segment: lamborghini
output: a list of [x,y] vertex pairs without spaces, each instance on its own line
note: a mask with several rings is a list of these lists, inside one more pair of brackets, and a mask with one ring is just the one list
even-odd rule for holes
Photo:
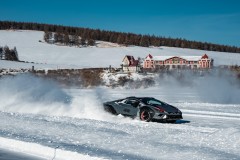
[[140,120],[148,122],[151,121],[157,120],[166,122],[175,123],[177,119],[178,120],[183,118],[182,113],[178,108],[164,102],[151,97],[126,97],[128,98],[120,99],[116,100],[103,103],[103,104],[105,111],[109,112],[112,114],[116,115],[121,114],[121,115],[130,117],[134,118],[139,117]]

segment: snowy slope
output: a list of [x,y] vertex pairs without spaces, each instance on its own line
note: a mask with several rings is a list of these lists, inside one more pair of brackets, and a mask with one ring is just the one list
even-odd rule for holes
[[[135,47],[119,47],[119,45],[114,44],[106,42],[97,42],[99,47],[77,48],[76,47],[58,46],[39,42],[39,40],[43,41],[43,32],[39,31],[10,31],[0,30],[0,46],[8,45],[8,46],[12,47],[16,46],[19,53],[20,60],[25,61],[41,63],[50,65],[36,65],[37,68],[72,68],[95,67],[107,67],[111,65],[115,67],[120,67],[121,61],[125,55],[132,55],[136,57],[146,57],[149,53],[155,56],[163,55],[168,56],[176,55],[177,56],[189,56],[194,55],[201,56],[206,52],[210,57],[214,59],[214,65],[233,65],[237,64],[240,65],[240,54],[215,52],[205,51],[199,50],[185,49],[166,47],[155,48]],[[0,60],[0,67],[9,67],[10,65],[3,64]],[[25,65],[26,68],[30,65]]]

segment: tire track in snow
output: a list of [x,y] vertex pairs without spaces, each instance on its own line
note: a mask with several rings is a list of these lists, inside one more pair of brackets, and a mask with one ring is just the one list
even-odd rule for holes
[[240,120],[240,114],[231,113],[215,112],[209,111],[205,111],[189,110],[181,109],[182,113],[183,111],[183,116],[201,117],[206,118],[214,118],[221,119],[236,120]]

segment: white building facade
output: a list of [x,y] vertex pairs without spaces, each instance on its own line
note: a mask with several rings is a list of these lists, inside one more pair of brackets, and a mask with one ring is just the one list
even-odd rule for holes
[[211,59],[205,54],[202,56],[153,56],[149,54],[145,59],[144,61],[143,68],[146,69],[158,69],[162,68],[175,69],[207,69],[212,68],[213,64],[213,59]]

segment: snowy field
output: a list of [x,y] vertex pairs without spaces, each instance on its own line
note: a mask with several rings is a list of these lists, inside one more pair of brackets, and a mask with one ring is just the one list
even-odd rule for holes
[[[206,53],[212,58],[214,59],[214,66],[223,65],[240,65],[240,54],[231,53],[213,52],[200,50],[184,49],[169,47],[157,47],[153,48],[137,47],[121,47],[115,44],[106,42],[98,41],[98,47],[94,47],[80,48],[75,47],[59,46],[43,43],[43,36],[43,32],[39,31],[24,31],[20,30],[14,31],[10,30],[8,31],[4,30],[0,30],[0,46],[4,46],[7,45],[12,48],[16,46],[18,51],[20,60],[24,61],[40,63],[41,64],[35,64],[34,63],[35,68],[74,68],[105,67],[109,67],[109,65],[116,67],[120,67],[121,62],[125,55],[132,55],[136,57],[134,58],[140,57],[145,58],[148,54],[152,54],[154,56],[158,56],[162,55],[167,56],[193,56],[191,55],[201,56]],[[18,67],[26,68],[30,68],[34,64],[29,63],[22,64],[11,62],[11,65],[6,62],[0,61],[0,68],[20,68]],[[39,42],[40,39],[42,42]]]
[[[167,79],[155,87],[144,89],[126,89],[122,88],[110,89],[105,87],[101,87],[89,89],[71,88],[62,88],[53,82],[37,78],[27,75],[21,75],[14,77],[0,79],[0,148],[5,148],[30,154],[43,158],[52,159],[56,153],[55,159],[63,160],[80,159],[151,159],[207,159],[211,160],[216,159],[240,159],[240,99],[239,97],[240,93],[239,84],[234,84],[227,79],[207,78],[205,80],[195,79],[192,86],[186,86],[180,85],[172,79]],[[102,102],[133,95],[140,96],[153,96],[176,106],[182,110],[184,119],[176,122],[178,124],[173,124],[150,122],[142,122],[137,119],[125,118],[121,116],[113,116],[103,111],[101,104]],[[199,87],[203,89],[199,93]],[[55,153],[53,148],[57,148]]]
[[[189,85],[184,85],[172,78],[166,77],[160,80],[155,86],[148,88],[133,89],[129,86],[112,89],[105,87],[83,89],[79,88],[63,88],[51,81],[34,77],[26,74],[13,77],[5,77],[0,79],[0,148],[30,154],[44,159],[73,160],[79,159],[83,160],[95,159],[93,160],[111,159],[128,160],[137,159],[141,160],[146,159],[164,159],[168,160],[175,159],[205,159],[209,160],[220,159],[240,159],[240,89],[239,82],[226,74],[220,77],[216,75],[196,78],[192,77],[188,79]],[[124,47],[105,42],[98,42],[98,47],[81,48],[51,45],[39,41],[43,41],[43,32],[33,31],[0,31],[0,46],[8,45],[10,47],[16,46],[19,53],[20,60],[34,62],[35,69],[64,68],[106,67],[110,66],[119,67],[124,56],[128,54],[137,57],[144,57],[149,54],[156,55],[202,55],[206,52],[214,61],[214,65],[240,65],[240,54],[214,52],[166,47],[154,48],[132,47]],[[181,109],[183,113],[183,119],[174,124],[160,123],[148,123],[139,121],[138,118],[134,119],[111,115],[103,111],[102,102],[134,95],[139,96],[151,96],[167,102]],[[33,64],[29,63],[10,62],[0,60],[0,68],[31,68]]]

